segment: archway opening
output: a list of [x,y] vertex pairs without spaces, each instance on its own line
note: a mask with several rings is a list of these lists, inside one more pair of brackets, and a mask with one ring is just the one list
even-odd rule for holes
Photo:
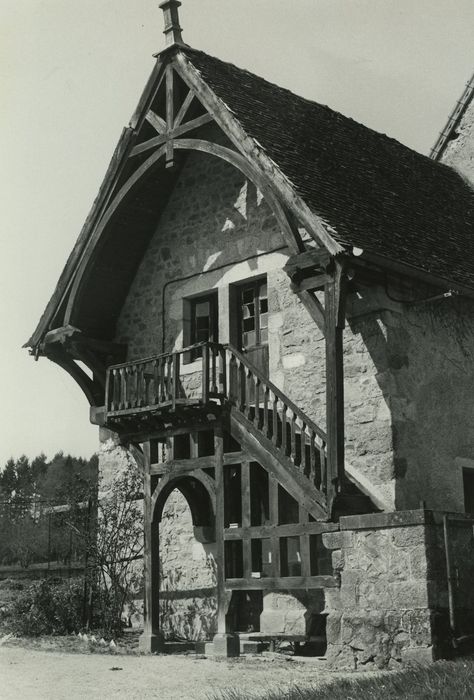
[[202,526],[194,524],[196,521],[181,486],[172,489],[163,506],[160,525],[160,627],[168,641],[200,641],[211,640],[216,631],[217,599],[216,594],[216,559],[215,542],[202,542]]

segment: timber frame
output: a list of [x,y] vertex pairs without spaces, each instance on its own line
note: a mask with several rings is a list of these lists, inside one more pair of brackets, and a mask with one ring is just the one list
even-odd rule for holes
[[[328,499],[331,504],[343,483],[344,461],[342,333],[344,322],[345,259],[341,246],[335,242],[320,220],[295,193],[290,183],[266,155],[244,131],[239,123],[203,80],[179,45],[174,45],[157,56],[157,62],[128,129],[124,131],[96,201],[46,311],[29,343],[36,355],[45,355],[66,369],[80,385],[92,407],[91,415],[101,421],[105,387],[105,368],[125,358],[126,348],[115,346],[111,332],[108,338],[90,337],[90,330],[84,327],[84,293],[93,282],[102,240],[113,227],[116,214],[121,211],[135,188],[160,166],[171,172],[179,169],[179,154],[195,150],[220,158],[236,167],[259,189],[274,213],[291,256],[285,269],[291,278],[293,289],[326,339],[328,455],[328,470],[332,477]],[[211,124],[227,137],[228,145],[216,142],[208,128]],[[76,362],[83,362],[93,374],[91,379]],[[310,235],[310,244],[301,237],[301,228]]]
[[[322,221],[295,192],[291,183],[211,90],[178,44],[158,54],[157,62],[129,127],[124,130],[97,198],[45,312],[28,344],[36,356],[44,355],[65,369],[82,388],[91,406],[91,421],[118,433],[133,450],[143,470],[145,537],[145,628],[141,647],[152,652],[163,645],[159,625],[159,524],[164,501],[175,487],[183,493],[190,506],[196,538],[203,542],[216,541],[217,553],[218,642],[229,650],[236,627],[231,598],[237,591],[306,590],[337,586],[337,579],[326,570],[320,572],[313,560],[323,533],[338,529],[334,521],[337,502],[344,493],[344,415],[343,336],[347,287],[357,260],[333,238]],[[112,307],[99,299],[92,304],[90,290],[99,289],[106,269],[102,256],[108,245],[118,248],[117,256],[126,257],[126,238],[118,235],[121,218],[126,219],[149,180],[172,189],[187,153],[194,151],[222,159],[240,171],[259,190],[276,218],[290,256],[284,269],[291,280],[291,286],[325,339],[326,385],[326,433],[318,427],[234,348],[207,344],[203,347],[202,392],[198,399],[189,400],[180,393],[180,357],[185,350],[127,363],[127,348],[114,342],[114,320],[119,310],[122,279],[132,280],[140,257],[110,279]],[[255,472],[264,484],[266,517],[256,523],[252,503]],[[302,564],[293,570],[283,560],[289,540],[297,541]],[[291,523],[282,520],[282,497],[297,505]],[[147,248],[146,220],[136,246],[142,256]],[[238,517],[229,521],[228,493],[232,492]],[[212,435],[212,449],[203,452],[199,445],[203,434]],[[183,456],[176,447],[189,442],[189,451]],[[231,488],[229,474],[235,475],[238,488]]]

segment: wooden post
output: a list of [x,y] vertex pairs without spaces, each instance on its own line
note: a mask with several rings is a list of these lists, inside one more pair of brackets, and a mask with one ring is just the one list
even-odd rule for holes
[[326,480],[328,512],[332,512],[335,497],[341,491],[344,475],[344,385],[343,362],[344,297],[342,287],[342,269],[340,263],[336,262],[334,273],[331,279],[325,286],[325,330],[326,352],[326,411],[327,433],[327,465]]
[[238,656],[240,652],[240,645],[239,638],[228,629],[227,614],[231,598],[231,591],[226,591],[225,584],[225,556],[224,527],[225,523],[224,502],[224,443],[222,425],[217,425],[214,430],[215,473],[216,493],[216,514],[215,518],[217,565],[217,633],[213,638],[214,656]]
[[150,653],[164,650],[164,639],[159,627],[159,532],[158,523],[153,523],[152,502],[152,494],[150,468],[151,459],[149,442],[143,444],[144,464],[144,576],[145,581],[144,610],[144,630],[139,641],[140,650]]

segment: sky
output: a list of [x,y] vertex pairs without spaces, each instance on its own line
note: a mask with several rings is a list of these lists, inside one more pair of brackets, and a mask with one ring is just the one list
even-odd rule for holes
[[[87,400],[68,374],[44,358],[35,362],[21,346],[29,339],[51,294],[94,199],[123,126],[130,119],[154,62],[152,54],[164,48],[162,13],[156,0],[2,0],[0,6],[0,171],[2,179],[0,211],[0,336],[0,468],[8,458],[45,452],[50,458],[59,450],[87,457],[98,448],[97,428],[89,424]],[[194,47],[248,69],[296,93],[325,104],[427,155],[474,70],[474,3],[470,0],[205,0],[182,0],[180,14],[184,40]]]

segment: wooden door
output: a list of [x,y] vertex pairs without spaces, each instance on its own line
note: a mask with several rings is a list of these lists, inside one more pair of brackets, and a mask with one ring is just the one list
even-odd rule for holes
[[254,365],[267,377],[269,373],[268,332],[268,299],[266,278],[248,282],[240,286],[238,295],[239,333],[240,350],[248,356],[250,362]]

